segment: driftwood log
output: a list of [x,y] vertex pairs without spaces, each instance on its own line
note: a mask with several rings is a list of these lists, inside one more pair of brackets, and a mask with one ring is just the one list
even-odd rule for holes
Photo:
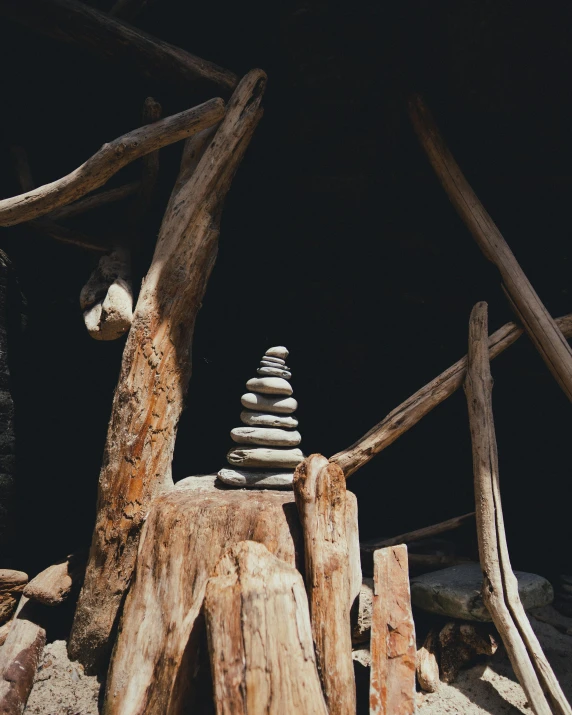
[[146,33],[120,20],[100,12],[84,3],[74,0],[1,0],[0,12],[34,30],[53,38],[76,45],[104,59],[131,66],[146,76],[153,77],[170,83],[175,82],[188,89],[190,83],[212,83],[229,92],[235,88],[239,78],[233,73]]
[[437,691],[440,685],[439,666],[437,657],[439,642],[438,638],[439,634],[438,628],[433,627],[428,633],[421,647],[417,652],[416,659],[416,670],[417,680],[421,689],[426,692],[432,693]]
[[500,495],[497,448],[492,408],[492,383],[487,346],[487,303],[479,303],[473,308],[469,329],[469,358],[465,390],[467,397],[472,443],[477,529],[480,561],[484,577],[482,593],[484,602],[503,641],[515,672],[529,700],[536,715],[553,712],[542,688],[549,694],[555,713],[571,715],[571,709],[536,639],[530,639],[531,627],[523,627],[523,620],[528,620],[520,602],[517,584],[508,555]]
[[196,672],[199,655],[197,646],[203,626],[200,614],[208,578],[214,574],[216,565],[227,549],[246,539],[264,544],[277,558],[292,566],[302,567],[303,546],[293,493],[267,490],[254,491],[238,490],[221,486],[213,476],[187,478],[155,500],[143,530],[134,581],[127,597],[109,673],[104,710],[105,715],[174,715],[191,706],[197,684],[189,674]]
[[495,265],[501,274],[505,290],[520,321],[549,369],[567,396],[572,402],[572,350],[554,320],[548,312],[523,271],[507,243],[472,189],[445,143],[430,113],[418,95],[410,101],[410,113],[416,133],[441,183],[453,205],[471,233],[485,257]]
[[328,715],[318,674],[314,652],[307,597],[302,576],[295,568],[272,555],[264,545],[250,541],[245,541],[236,545],[224,556],[207,585],[204,606],[213,678],[216,710],[219,715],[311,715]]
[[140,182],[134,181],[115,188],[95,193],[71,203],[48,214],[47,217],[52,220],[64,220],[130,197],[139,192],[140,188]]
[[[350,476],[417,423],[433,409],[444,401],[463,385],[466,372],[467,360],[465,356],[411,396],[393,410],[382,420],[351,446],[333,456],[330,460],[340,465],[346,477]],[[493,359],[517,341],[523,333],[523,329],[511,321],[489,336],[489,359]],[[556,324],[566,338],[572,338],[572,314],[556,319]]]
[[47,568],[34,577],[24,588],[23,595],[32,600],[48,606],[56,606],[65,602],[73,591],[78,591],[84,576],[85,569],[86,553],[71,554],[62,561]]
[[346,501],[349,496],[346,492],[344,474],[338,466],[330,463],[322,455],[314,454],[303,461],[296,469],[294,476],[294,491],[304,535],[306,585],[308,592],[313,635],[318,665],[329,713],[333,715],[354,715],[356,707],[356,695],[352,653],[350,611],[353,599],[351,592],[352,584],[346,510]]
[[170,470],[177,426],[191,373],[191,349],[195,322],[216,256],[222,202],[261,115],[260,102],[267,78],[261,70],[252,70],[240,83],[231,100],[225,117],[190,178],[171,198],[162,223],[153,259],[142,288],[124,351],[119,381],[115,393],[99,486],[96,522],[84,584],[78,604],[69,644],[70,654],[90,670],[105,662],[111,632],[134,568],[140,531],[154,496],[172,483]]
[[224,115],[224,102],[217,98],[154,123],[134,130],[105,145],[82,165],[66,176],[20,195],[0,200],[0,226],[10,226],[35,219],[75,200],[101,186],[123,167],[140,158],[163,147],[189,137],[202,130],[217,123]]
[[362,542],[361,547],[362,550],[374,551],[378,549],[405,543],[406,544],[433,537],[460,527],[474,518],[476,512],[471,512],[461,516],[452,518],[442,522],[393,537],[385,539],[373,539],[366,542]]
[[411,608],[407,555],[407,548],[404,544],[377,550],[374,555],[374,587],[371,638],[370,715],[411,715],[415,712],[416,696],[415,686],[416,656],[415,631]]

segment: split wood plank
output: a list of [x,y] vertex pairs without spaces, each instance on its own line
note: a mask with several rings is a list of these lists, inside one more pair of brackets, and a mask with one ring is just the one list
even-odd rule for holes
[[313,634],[319,671],[330,715],[354,715],[356,708],[356,693],[352,654],[350,611],[352,603],[350,588],[352,581],[347,527],[345,478],[341,469],[319,454],[314,454],[305,459],[294,471],[294,491],[304,536],[306,583],[308,593]]
[[204,606],[214,687],[216,712],[220,715],[328,715],[316,666],[307,597],[302,576],[296,569],[273,556],[264,545],[250,541],[243,541],[235,546],[223,557],[207,585]]
[[[416,424],[433,409],[453,394],[462,386],[466,373],[467,357],[465,356],[415,393],[389,413],[384,419],[348,448],[334,455],[330,460],[340,465],[346,477],[349,477]],[[517,341],[525,331],[515,323],[509,322],[489,336],[489,359],[493,359]],[[572,313],[556,319],[556,324],[566,338],[572,338]]]
[[277,558],[292,566],[302,567],[303,549],[301,529],[292,492],[265,490],[239,490],[221,486],[215,475],[185,478],[172,489],[155,499],[142,533],[134,580],[127,597],[109,672],[104,715],[179,715],[192,705],[198,685],[195,675],[199,658],[198,646],[203,625],[201,612],[207,580],[214,574],[216,565],[228,548],[246,539],[264,544]]
[[370,715],[411,715],[415,712],[416,696],[415,682],[416,668],[416,652],[415,631],[411,608],[407,553],[407,545],[399,545],[377,550],[374,554],[374,589],[372,613],[371,640]]
[[222,99],[216,98],[195,107],[165,118],[155,123],[138,128],[106,144],[82,165],[66,176],[20,195],[0,200],[0,226],[11,226],[40,217],[75,200],[102,185],[122,168],[132,162],[163,147],[186,138],[220,121],[224,114],[224,103]]
[[568,398],[572,401],[572,350],[554,320],[548,312],[523,271],[506,241],[469,184],[445,143],[432,116],[420,97],[416,96],[410,101],[410,113],[416,133],[447,195],[487,259],[497,267],[521,323],[549,369]]
[[260,69],[247,74],[236,89],[214,139],[206,149],[194,173],[170,201],[163,220],[152,262],[143,284],[124,351],[119,381],[115,392],[99,487],[96,521],[84,584],[80,596],[69,643],[69,652],[91,672],[104,667],[114,623],[133,572],[141,529],[154,496],[172,484],[171,465],[177,427],[192,370],[191,349],[195,322],[216,257],[222,203],[262,112],[260,105],[267,77]]
[[0,7],[1,13],[42,34],[80,47],[104,59],[132,67],[146,76],[170,83],[176,82],[188,89],[189,83],[212,83],[230,93],[238,84],[238,77],[229,71],[142,31],[116,18],[112,17],[76,0],[2,0]]
[[[552,712],[542,687],[549,687],[556,682],[556,690],[550,691],[558,713],[570,713],[570,709],[553,674],[553,681],[546,678],[541,682],[533,664],[540,657],[545,661],[544,666],[550,668],[541,651],[529,653],[509,606],[510,601],[520,603],[516,581],[508,558],[500,498],[498,458],[492,406],[492,381],[487,345],[487,331],[488,323],[486,303],[478,303],[472,310],[469,328],[468,368],[465,383],[472,442],[477,529],[480,561],[483,572],[483,600],[504,643],[514,670],[536,715],[547,715]],[[514,584],[514,588],[507,592],[506,583]]]

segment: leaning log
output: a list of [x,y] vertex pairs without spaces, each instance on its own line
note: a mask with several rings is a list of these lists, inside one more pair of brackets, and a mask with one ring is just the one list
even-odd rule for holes
[[305,556],[306,584],[308,592],[313,635],[319,669],[329,713],[333,715],[354,715],[356,707],[356,695],[352,653],[350,611],[352,603],[350,554],[346,521],[346,498],[345,479],[342,470],[320,454],[314,454],[303,461],[296,469],[294,476],[294,488],[298,510],[303,527]]
[[0,200],[0,226],[10,226],[34,219],[72,202],[106,183],[111,176],[130,163],[163,147],[189,137],[218,122],[224,115],[224,103],[218,97],[200,105],[134,130],[106,144],[82,165],[69,174],[57,180],[16,196]]
[[191,373],[191,349],[195,322],[216,257],[220,216],[225,195],[261,115],[260,103],[267,76],[260,70],[252,70],[241,82],[230,101],[227,113],[213,140],[206,149],[194,173],[170,201],[162,223],[153,259],[142,288],[125,348],[119,380],[115,393],[99,486],[96,522],[84,584],[78,604],[69,644],[70,654],[91,671],[104,663],[113,626],[134,568],[140,531],[154,496],[172,483],[171,464],[177,426]]
[[496,266],[502,278],[505,290],[521,323],[549,369],[567,396],[572,402],[572,349],[537,294],[520,266],[506,241],[469,184],[445,143],[429,111],[419,96],[415,96],[410,103],[410,112],[414,128],[431,164],[450,200],[486,258]]
[[306,592],[301,574],[293,567],[276,558],[261,544],[245,540],[232,548],[219,563],[215,574],[207,584],[204,606],[217,715],[328,715],[316,666]]
[[301,567],[303,547],[293,492],[265,490],[238,490],[220,485],[213,476],[187,478],[155,500],[143,529],[134,581],[127,597],[109,672],[104,709],[105,715],[177,715],[192,707],[198,685],[195,675],[200,657],[198,650],[203,626],[201,611],[206,585],[220,559],[227,549],[246,539],[264,544],[277,558],[289,565]]
[[1,13],[42,34],[77,46],[107,60],[133,67],[144,75],[171,83],[175,82],[188,89],[190,83],[212,83],[227,91],[234,90],[239,78],[233,73],[142,31],[120,20],[100,12],[84,3],[74,0],[2,0],[0,7]]

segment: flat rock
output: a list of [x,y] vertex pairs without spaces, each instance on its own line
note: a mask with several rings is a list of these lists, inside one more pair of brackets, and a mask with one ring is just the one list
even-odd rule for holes
[[287,370],[281,369],[277,367],[271,367],[265,366],[261,362],[261,367],[257,369],[257,374],[264,376],[279,377],[288,380],[292,377],[292,373]]
[[266,355],[264,355],[260,363],[264,362],[275,365],[285,366],[285,360]]
[[292,489],[294,471],[265,470],[253,471],[238,469],[225,469],[220,470],[217,476],[223,483],[237,487],[265,489]]
[[282,346],[276,346],[268,349],[265,354],[266,356],[283,359],[284,361],[288,357],[289,353],[286,347]]
[[298,403],[293,397],[283,397],[279,395],[275,396],[267,396],[255,393],[245,393],[241,398],[241,404],[245,407],[257,411],[269,412],[275,414],[291,414],[297,409]]
[[10,569],[0,569],[0,625],[6,623],[11,617],[16,609],[19,600],[23,590],[28,581],[28,577],[26,573]]
[[241,421],[245,424],[251,426],[271,427],[290,428],[296,428],[298,425],[298,420],[290,416],[282,416],[250,411],[242,411],[240,417]]
[[243,444],[253,444],[282,447],[297,446],[301,441],[301,436],[298,431],[261,427],[239,427],[233,429],[230,434],[233,441]]
[[[426,611],[459,619],[479,621],[491,621],[490,616],[483,602],[481,594],[482,576],[480,565],[469,563],[425,574],[411,579],[411,600],[414,605]],[[554,596],[551,584],[544,577],[534,574],[516,571],[520,598],[525,609],[540,607],[551,603]]]
[[275,395],[291,395],[293,391],[292,387],[288,381],[279,377],[258,377],[256,378],[251,378],[246,384],[247,389],[257,393]]
[[261,467],[281,469],[294,468],[304,459],[304,455],[300,449],[274,449],[262,448],[242,449],[234,448],[227,453],[227,460],[232,466],[257,467]]

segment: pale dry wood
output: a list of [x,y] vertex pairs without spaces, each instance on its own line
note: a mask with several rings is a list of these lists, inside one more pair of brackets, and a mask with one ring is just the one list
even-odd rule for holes
[[417,680],[422,690],[432,693],[437,691],[440,685],[439,668],[437,657],[439,643],[438,638],[439,633],[437,628],[432,628],[428,633],[421,647],[417,652],[416,659],[416,670]]
[[223,200],[261,115],[260,103],[267,77],[261,70],[253,70],[242,80],[229,103],[228,110],[213,140],[206,149],[193,174],[170,201],[163,220],[151,265],[143,284],[124,351],[121,372],[115,393],[99,486],[96,522],[85,580],[77,608],[69,644],[70,653],[91,671],[105,663],[111,633],[125,592],[130,582],[136,557],[140,531],[154,496],[171,484],[171,463],[178,422],[191,373],[191,349],[195,322],[217,254],[219,224]]
[[77,0],[2,0],[0,7],[1,13],[49,37],[76,45],[104,59],[130,66],[148,76],[189,88],[189,83],[198,82],[202,84],[213,83],[226,91],[232,91],[238,83],[238,77],[229,71],[142,31],[120,20],[105,14]]
[[20,195],[0,200],[0,226],[10,226],[37,218],[71,202],[102,185],[122,168],[132,162],[163,147],[186,138],[220,121],[224,114],[224,102],[217,98],[154,123],[134,130],[106,144],[82,165],[66,176]]
[[303,579],[296,569],[273,556],[264,545],[244,540],[229,550],[218,564],[215,575],[209,579],[206,589],[204,608],[214,686],[216,712],[220,715],[293,715],[328,714],[316,666],[307,598]]
[[11,619],[17,607],[23,591],[28,581],[28,575],[24,572],[11,569],[0,569],[0,624],[1,624]]
[[24,588],[23,595],[29,599],[50,606],[56,606],[65,602],[74,589],[79,589],[85,570],[86,554],[80,553],[70,555],[62,561],[47,568],[34,577]]
[[130,197],[139,192],[140,188],[140,181],[134,181],[109,190],[98,192],[85,197],[47,214],[48,219],[56,221],[67,219]]
[[277,558],[292,566],[303,553],[302,536],[292,492],[239,490],[222,486],[212,476],[187,478],[154,501],[142,533],[134,581],[127,597],[109,672],[104,715],[176,715],[191,707],[198,683],[190,674],[196,674],[199,655],[197,651],[203,624],[200,614],[207,582],[221,557],[228,548],[246,539],[264,544]]
[[415,631],[411,608],[407,555],[407,545],[399,545],[377,550],[374,554],[374,587],[370,649],[371,653],[370,699],[370,715],[412,715],[415,711],[416,694],[415,689],[416,657]]
[[[462,386],[466,373],[467,357],[465,356],[415,393],[389,413],[385,418],[349,447],[333,456],[330,460],[342,466],[345,476],[349,477],[416,424],[433,409],[444,401]],[[493,359],[513,344],[524,333],[523,329],[511,321],[489,336],[489,359]],[[572,338],[572,314],[556,319],[556,324],[566,338]]]
[[11,621],[11,625],[4,644],[0,650],[0,714],[5,715],[19,715],[23,712],[32,687],[38,663],[44,647],[47,634],[38,617],[38,606],[22,595],[15,618]]
[[466,514],[429,526],[386,539],[378,540],[375,539],[362,542],[361,547],[362,550],[374,551],[378,549],[403,543],[407,544],[424,539],[433,537],[460,527],[474,518],[476,512],[471,512]]
[[415,96],[410,103],[410,113],[416,133],[447,195],[487,259],[497,267],[522,325],[565,394],[572,400],[572,350],[554,320],[548,312],[523,271],[507,243],[472,189],[445,143],[429,111],[419,96]]
[[487,303],[478,303],[473,309],[470,320],[469,335],[468,367],[465,383],[472,443],[477,530],[480,561],[483,572],[483,600],[503,641],[515,672],[536,715],[548,715],[551,711],[525,646],[506,603],[498,539],[499,527],[497,520],[493,483],[498,479],[498,458],[492,408],[492,385],[487,346]]
[[356,694],[352,655],[350,610],[352,602],[350,588],[352,581],[347,527],[345,478],[341,469],[319,454],[314,454],[305,459],[294,471],[294,493],[304,535],[306,582],[317,661],[329,713],[333,715],[354,715],[356,707]]

